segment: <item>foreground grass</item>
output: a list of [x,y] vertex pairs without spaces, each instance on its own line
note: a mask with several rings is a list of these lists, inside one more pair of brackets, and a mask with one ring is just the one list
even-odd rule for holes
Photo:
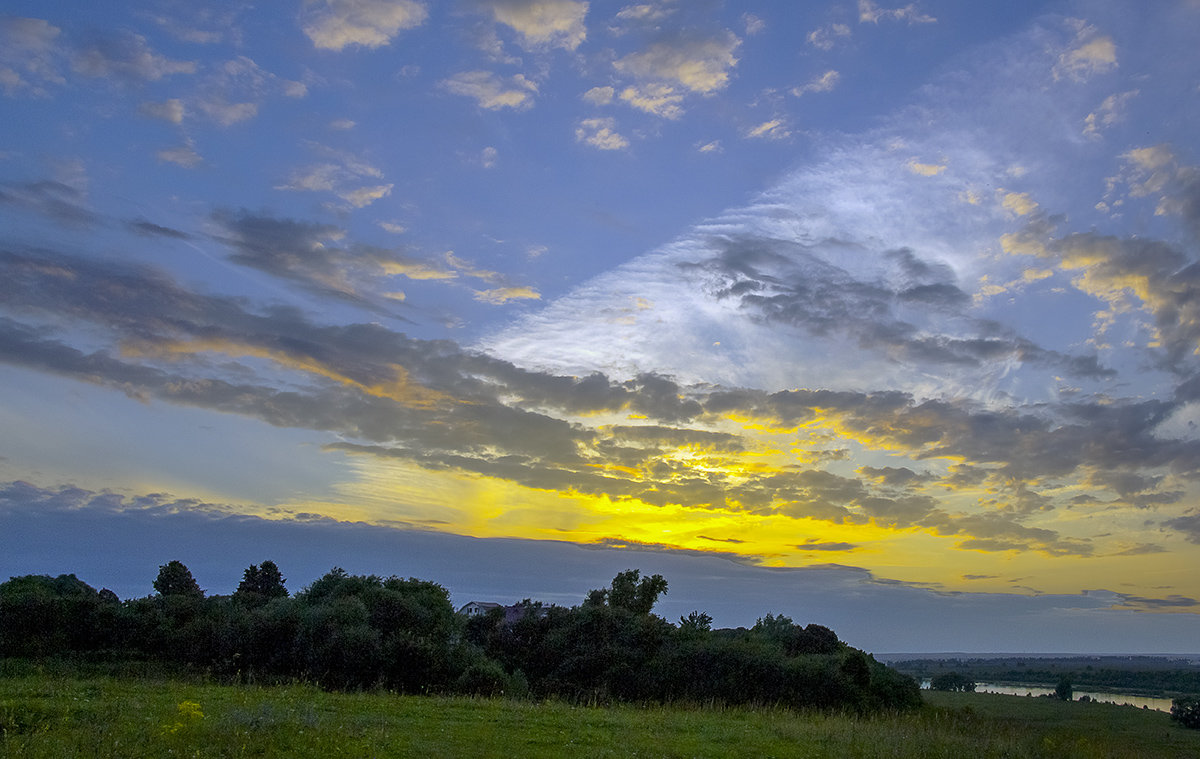
[[1105,704],[1082,704],[982,694],[930,694],[931,704],[918,713],[862,718],[765,708],[595,707],[490,699],[397,696],[383,693],[330,693],[302,685],[266,687],[230,686],[172,679],[28,673],[0,675],[0,756],[9,757],[339,757],[897,757],[1010,757],[1200,757],[1200,732],[1178,728],[1165,714]]

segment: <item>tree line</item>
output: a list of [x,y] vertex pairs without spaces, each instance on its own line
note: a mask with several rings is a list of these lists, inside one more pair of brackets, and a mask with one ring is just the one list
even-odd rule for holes
[[1017,683],[1053,687],[1065,676],[1071,679],[1075,687],[1156,695],[1189,694],[1200,693],[1200,666],[1181,660],[1167,662],[1160,658],[1130,657],[1125,662],[1119,657],[1063,657],[1048,659],[963,659],[949,660],[921,659],[891,662],[894,668],[918,678],[937,678],[948,670],[977,682]]
[[500,694],[585,701],[672,701],[735,704],[780,704],[798,708],[873,710],[911,708],[921,703],[917,682],[839,640],[835,632],[816,624],[801,626],[785,616],[766,614],[752,628],[712,629],[710,616],[697,610],[674,624],[651,612],[668,585],[661,575],[642,576],[638,569],[619,573],[608,587],[591,591],[577,607],[546,606],[530,600],[469,618],[455,613],[446,588],[425,579],[352,575],[337,567],[293,596],[273,561],[250,566],[233,595],[205,595],[184,564],[174,560],[159,568],[154,595],[122,601],[108,589],[97,591],[73,575],[15,577],[0,585],[0,657],[76,657],[103,661],[148,660],[195,668],[221,678],[261,681],[305,680],[333,689],[383,688],[406,693]]

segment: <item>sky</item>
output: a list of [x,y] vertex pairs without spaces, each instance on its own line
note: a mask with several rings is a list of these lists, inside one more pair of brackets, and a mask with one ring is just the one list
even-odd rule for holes
[[832,627],[846,642],[877,652],[1200,652],[1200,219],[1200,2],[858,1],[302,0],[264,4],[139,0],[118,4],[8,0],[0,31],[0,576],[71,573],[126,598],[148,595],[159,564],[182,559],[209,593],[231,593],[247,565],[274,559],[295,592],[336,565],[356,573],[422,577],[445,585],[455,603],[536,599],[570,606],[626,568],[662,573],[671,585],[656,611],[669,619],[706,610],[718,626],[749,625],[768,612]]

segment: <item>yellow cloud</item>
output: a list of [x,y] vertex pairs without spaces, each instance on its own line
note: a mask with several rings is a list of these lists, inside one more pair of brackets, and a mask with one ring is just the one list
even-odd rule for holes
[[1038,204],[1034,201],[1028,193],[1022,193],[1010,192],[1003,195],[1002,204],[1004,208],[1020,216],[1028,215],[1038,208]]
[[223,339],[197,339],[191,340],[127,343],[122,346],[122,355],[169,357],[211,352],[234,357],[247,357],[267,359],[282,367],[296,370],[333,380],[341,384],[354,387],[369,395],[388,399],[407,406],[428,407],[455,399],[411,380],[406,369],[398,364],[389,365],[393,375],[393,380],[370,383],[357,380],[312,357],[296,355],[284,351]]
[[732,33],[727,33],[722,37],[678,43],[659,42],[652,45],[644,52],[632,53],[614,62],[613,66],[619,72],[649,81],[677,82],[693,92],[707,94],[727,86],[729,75],[728,70],[738,63],[733,53],[742,42]]
[[1060,55],[1053,72],[1055,79],[1069,78],[1078,81],[1083,81],[1093,75],[1107,72],[1117,67],[1117,54],[1116,45],[1110,36],[1095,36],[1096,30],[1092,27],[1081,24],[1077,24],[1079,30],[1073,47]]
[[677,119],[684,113],[681,104],[684,96],[669,85],[658,83],[653,83],[642,87],[629,86],[620,93],[620,99],[640,110],[662,117],[670,119]]
[[747,132],[746,136],[750,138],[779,139],[784,139],[792,133],[787,129],[786,122],[781,119],[773,119],[758,125]]
[[398,261],[386,260],[380,263],[384,273],[388,275],[400,275],[415,280],[439,280],[452,279],[458,276],[455,271],[438,268],[426,262]]
[[511,300],[524,299],[540,299],[540,293],[526,285],[517,287],[507,287],[475,292],[475,299],[487,303],[499,305]]
[[943,172],[947,167],[946,165],[932,164],[928,164],[919,162],[914,157],[907,162],[906,167],[912,173],[922,176],[935,176]]

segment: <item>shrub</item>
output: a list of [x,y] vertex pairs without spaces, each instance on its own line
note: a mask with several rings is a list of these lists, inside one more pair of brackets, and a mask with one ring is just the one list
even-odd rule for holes
[[1171,719],[1178,722],[1185,727],[1196,729],[1200,729],[1200,696],[1188,696],[1174,699],[1170,713]]

